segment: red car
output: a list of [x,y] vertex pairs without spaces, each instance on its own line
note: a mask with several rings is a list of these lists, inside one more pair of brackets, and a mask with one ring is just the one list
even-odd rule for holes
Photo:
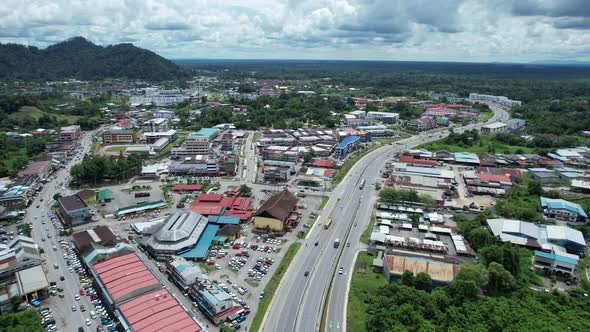
[[242,253],[240,252],[236,252],[235,255],[236,256],[240,257],[241,255],[242,257]]
[[79,293],[81,296],[85,295],[85,293],[83,289],[80,289]]

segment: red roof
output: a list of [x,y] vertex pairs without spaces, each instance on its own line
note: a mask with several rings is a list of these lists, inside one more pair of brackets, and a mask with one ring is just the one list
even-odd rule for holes
[[415,165],[428,166],[435,166],[437,162],[433,160],[429,160],[415,159],[414,156],[408,155],[403,155],[399,157],[400,162],[407,163]]
[[250,198],[235,196],[224,196],[217,194],[202,194],[193,202],[188,209],[199,213],[203,215],[221,215],[222,211],[225,210],[224,215],[229,216],[238,216],[243,221],[247,220],[250,216],[253,210]]
[[452,108],[464,108],[468,106],[461,104],[425,104],[424,106],[427,108],[439,108],[443,107]]
[[149,293],[136,298],[119,306],[120,311],[133,331],[142,332],[165,331],[200,332],[201,328],[196,322],[179,304],[166,289],[160,289]]
[[511,182],[510,180],[510,176],[504,175],[495,174],[481,173],[476,173],[476,177],[481,180],[493,181],[500,182]]
[[219,194],[200,194],[195,202],[219,202],[222,200],[223,196]]
[[203,186],[204,185],[197,184],[193,184],[191,185],[175,185],[172,189],[172,191],[198,191],[202,190]]
[[326,167],[330,168],[335,166],[336,164],[336,162],[332,160],[318,159],[317,159],[313,161],[313,166],[320,167]]
[[414,161],[414,157],[409,155],[402,155],[401,157],[400,155],[399,161],[403,163],[410,163]]
[[146,266],[134,252],[128,254],[112,258],[94,265],[94,269],[97,273],[102,283],[106,288],[115,303],[119,300],[142,288],[159,285],[159,282]]
[[333,170],[324,170],[324,176],[328,177],[332,177],[334,175],[335,171]]

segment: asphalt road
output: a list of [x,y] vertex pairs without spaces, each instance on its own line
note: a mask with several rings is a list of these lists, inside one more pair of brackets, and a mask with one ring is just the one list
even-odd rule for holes
[[[406,148],[432,141],[448,135],[448,131],[442,131],[435,134],[424,133],[410,137],[399,144],[384,146],[368,154],[355,164],[345,179],[335,188],[318,221],[310,232],[306,242],[294,259],[282,281],[265,316],[262,326],[262,331],[318,331],[322,320],[325,299],[329,291],[331,296],[329,301],[326,322],[326,330],[332,331],[345,330],[346,319],[347,289],[355,257],[360,245],[360,235],[369,223],[371,210],[378,194],[372,185],[379,177],[379,172],[387,159]],[[508,119],[508,113],[493,106],[494,116],[488,122]],[[322,226],[330,215],[333,220],[331,227],[325,231]],[[461,132],[468,129],[479,128],[480,124],[476,124],[454,129]],[[334,241],[338,238],[341,243],[340,248],[334,248]],[[364,189],[359,189],[359,183],[364,178],[366,182]],[[337,272],[341,266],[345,272],[341,275]],[[310,272],[307,278],[303,275],[306,271]]]
[[[58,243],[61,239],[47,214],[54,202],[53,197],[56,192],[65,195],[70,194],[70,190],[65,190],[59,184],[69,182],[69,171],[72,165],[78,162],[83,155],[89,151],[91,144],[91,134],[87,134],[80,140],[83,151],[75,156],[65,168],[58,171],[55,179],[45,184],[43,190],[28,209],[25,221],[33,224],[32,235],[33,240],[46,252],[41,256],[45,260],[43,267],[49,281],[57,281],[57,286],[64,289],[64,299],[53,295],[41,305],[48,306],[52,309],[52,314],[56,321],[56,326],[59,331],[74,331],[80,326],[89,331],[96,329],[96,322],[90,327],[85,326],[85,319],[90,318],[89,313],[93,308],[87,296],[81,296],[79,301],[74,300],[75,295],[79,293],[80,285],[78,275],[70,272],[63,255],[65,252]],[[88,309],[84,312],[79,310],[81,303]],[[73,305],[78,309],[74,312],[70,309]],[[58,247],[54,252],[52,242]],[[60,276],[64,276],[65,280],[60,282]],[[54,264],[58,264],[58,269],[54,269]],[[43,242],[41,238],[47,239]]]

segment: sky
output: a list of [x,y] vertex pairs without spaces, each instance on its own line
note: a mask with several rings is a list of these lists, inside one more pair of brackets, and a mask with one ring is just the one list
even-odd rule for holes
[[130,43],[153,51],[167,58],[272,59],[317,59],[484,62],[526,62],[544,60],[590,61],[590,0],[307,0],[81,0],[75,1],[53,0],[1,0],[0,5],[0,43],[19,43],[43,48],[75,36],[82,36],[99,45]]

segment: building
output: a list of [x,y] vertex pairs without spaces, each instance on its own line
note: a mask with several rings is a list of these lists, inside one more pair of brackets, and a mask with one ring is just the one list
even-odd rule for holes
[[26,176],[20,177],[10,182],[7,186],[0,188],[0,205],[4,206],[8,206],[18,204],[29,204],[32,202],[32,198],[34,194],[37,190],[39,186],[39,177],[35,175],[28,175]]
[[209,176],[215,176],[219,174],[220,170],[219,160],[215,158],[211,158],[206,154],[202,154],[198,155],[194,155],[185,157],[181,160],[171,162],[168,168],[169,174],[180,175]]
[[198,305],[198,309],[209,319],[216,324],[223,322],[228,316],[239,311],[243,308],[236,304],[228,293],[216,283],[212,282],[206,275],[202,275],[191,288],[190,296]]
[[254,225],[256,229],[264,230],[268,230],[281,233],[292,229],[296,223],[298,215],[296,208],[298,199],[286,189],[281,192],[269,198],[254,214]]
[[109,130],[105,130],[102,135],[103,144],[135,144],[137,141],[137,135],[135,131],[130,129],[111,129]]
[[424,116],[417,119],[411,120],[407,122],[407,126],[416,128],[418,131],[422,131],[434,129],[436,126],[436,122],[432,117]]
[[168,141],[168,142],[172,142],[176,140],[178,138],[178,134],[176,130],[172,129],[168,129],[170,130],[159,132],[143,132],[139,140],[148,144],[152,144],[164,138],[169,140]]
[[507,125],[501,122],[493,122],[495,123],[488,124],[481,126],[481,133],[485,135],[492,135],[503,132],[507,130]]
[[534,255],[533,264],[534,268],[542,271],[560,275],[569,276],[573,275],[577,266],[579,260],[578,256],[562,252],[554,252],[556,251],[548,252],[535,250]]
[[0,244],[0,285],[4,286],[0,293],[0,311],[13,311],[13,305],[11,301],[13,297],[30,299],[30,297],[41,298],[46,296],[49,285],[45,272],[42,266],[42,261],[39,248],[32,238],[18,235],[15,238],[4,244]]
[[59,208],[58,213],[65,224],[69,224],[73,226],[81,225],[90,221],[90,210],[86,203],[77,195],[71,195],[58,198],[58,202]]
[[386,124],[392,124],[396,123],[399,119],[399,113],[381,112],[374,111],[370,111],[366,113],[366,118]]
[[220,132],[220,129],[216,128],[203,128],[198,131],[190,134],[191,136],[200,137],[205,137],[210,141],[212,141],[219,136]]
[[416,275],[419,273],[425,273],[430,276],[434,284],[443,284],[451,282],[456,276],[460,269],[460,265],[428,258],[431,255],[417,256],[397,255],[384,255],[383,273],[387,282],[392,282],[400,278],[404,272],[409,271]]
[[512,100],[504,96],[482,95],[483,94],[470,93],[468,98],[472,101],[487,101],[502,105],[506,107],[511,108],[515,106],[521,106],[522,102],[516,100]]
[[102,246],[109,246],[115,244],[116,240],[116,237],[112,230],[107,226],[98,226],[92,229],[79,232],[72,234],[72,241],[76,247],[77,251],[81,253],[86,252],[89,247],[95,244],[98,244]]
[[170,129],[169,124],[169,120],[165,118],[154,118],[144,122],[142,125],[142,130],[145,132],[165,132],[169,130]]
[[166,110],[156,110],[152,111],[152,113],[155,118],[170,119],[172,119],[176,117],[176,115],[174,111]]
[[70,142],[75,140],[79,137],[81,133],[81,129],[79,125],[71,125],[69,126],[61,127],[57,134],[57,138],[59,142]]
[[158,201],[139,201],[138,203],[128,206],[117,209],[113,214],[117,217],[124,217],[128,215],[138,214],[139,213],[162,209],[168,207],[167,202],[160,200]]
[[566,252],[577,255],[583,254],[586,247],[586,243],[582,233],[579,231],[565,226],[547,225],[537,225],[533,223],[525,222],[518,220],[499,218],[487,220],[488,228],[493,235],[506,242],[536,250],[540,250],[548,252],[555,250],[562,252]]
[[233,141],[233,137],[232,133],[228,131],[223,134],[221,138],[221,150],[224,151],[233,151],[234,147]]
[[336,147],[335,152],[337,157],[340,158],[344,158],[347,154],[355,149],[360,143],[360,137],[358,136],[346,136]]
[[516,118],[512,118],[507,121],[507,130],[512,131],[517,131],[522,130],[524,129],[526,125],[526,121],[523,119]]
[[265,181],[272,183],[283,182],[288,182],[291,172],[289,167],[282,166],[278,166],[264,165],[263,168],[263,177]]
[[184,291],[189,291],[190,287],[196,282],[198,278],[202,278],[205,273],[198,265],[193,262],[189,261],[182,257],[174,257],[174,258],[166,262],[167,271],[170,276],[175,284]]
[[130,96],[129,104],[140,105],[145,105],[154,104],[158,106],[166,106],[176,104],[184,101],[189,98],[187,94],[186,96],[181,90],[175,89],[167,90],[156,88],[144,88],[144,95],[134,96]]
[[571,185],[572,191],[589,194],[590,192],[590,181],[576,180],[572,180]]
[[40,160],[38,161],[34,161],[28,164],[25,169],[21,170],[17,175],[21,177],[30,175],[37,176],[40,180],[44,182],[47,178],[53,171],[53,165],[51,160]]
[[551,170],[544,168],[532,168],[528,169],[528,175],[532,178],[544,184],[561,182],[560,181],[560,177],[552,170]]
[[143,241],[143,244],[149,253],[155,258],[159,260],[166,260],[189,250],[196,246],[197,243],[203,234],[208,223],[207,218],[198,213],[190,211],[181,211],[167,217],[160,229],[146,240]]
[[96,195],[96,200],[100,203],[102,204],[103,203],[111,202],[113,198],[113,194],[112,190],[111,190],[107,188],[100,190]]
[[588,222],[588,217],[586,213],[579,204],[574,203],[561,199],[552,199],[544,197],[540,198],[541,205],[544,214],[546,218],[551,219],[568,222],[570,224],[577,225],[584,224]]
[[183,144],[179,147],[175,147],[171,149],[171,154],[173,158],[189,157],[197,155],[208,155],[211,150],[211,143],[208,137],[204,136],[195,135],[195,133],[191,133],[185,137]]

